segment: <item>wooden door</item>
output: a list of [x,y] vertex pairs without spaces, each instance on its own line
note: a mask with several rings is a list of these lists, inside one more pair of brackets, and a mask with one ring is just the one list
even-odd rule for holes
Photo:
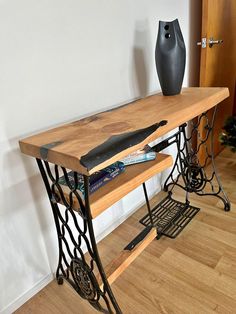
[[[216,86],[223,87],[228,87],[230,92],[230,97],[221,103],[218,107],[218,112],[216,117],[214,135],[214,153],[218,154],[223,148],[219,141],[219,136],[225,121],[228,116],[232,115],[233,111],[236,112],[234,96],[235,98],[236,58],[236,0],[202,0],[202,39],[200,69],[200,86],[205,87],[212,87]],[[203,163],[205,154],[205,150],[200,150],[199,158],[201,163]],[[223,40],[223,42],[221,43],[210,45],[210,41],[211,37],[214,40]],[[203,125],[199,128],[203,136],[205,131]],[[204,49],[203,41],[206,40],[206,46]]]

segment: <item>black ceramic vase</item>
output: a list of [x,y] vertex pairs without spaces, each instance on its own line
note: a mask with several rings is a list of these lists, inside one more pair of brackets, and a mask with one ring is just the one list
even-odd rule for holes
[[159,21],[159,27],[156,45],[155,55],[156,65],[157,72],[163,94],[167,96],[170,95],[175,95],[180,93],[182,85],[184,75],[186,59],[186,52],[185,45],[181,30],[179,24],[178,19],[170,22]]

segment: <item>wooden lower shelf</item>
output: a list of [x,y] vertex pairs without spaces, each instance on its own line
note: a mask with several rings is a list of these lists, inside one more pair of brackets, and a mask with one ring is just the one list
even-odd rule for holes
[[[158,153],[157,157],[154,161],[150,161],[134,165],[127,166],[125,172],[121,174],[111,181],[99,189],[91,195],[90,200],[90,205],[92,218],[96,217],[119,200],[153,176],[156,174],[161,172],[168,168],[172,165],[173,161],[172,157],[170,155]],[[63,190],[66,200],[69,200],[69,188],[65,186],[61,186]],[[75,196],[73,199],[73,209],[76,210],[80,209],[78,201]],[[62,201],[59,200],[59,203],[63,204]]]
[[[133,250],[129,251],[130,250],[125,250],[121,251],[119,255],[106,266],[104,270],[109,284],[112,284],[122,273],[144,250],[156,237],[157,236],[157,232],[155,228],[153,228],[147,235]],[[99,286],[102,286],[102,280],[100,276],[100,274],[97,278],[97,279]]]

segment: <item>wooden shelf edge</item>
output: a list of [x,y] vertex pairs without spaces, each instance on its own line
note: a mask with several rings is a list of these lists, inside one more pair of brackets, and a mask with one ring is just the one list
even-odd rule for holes
[[172,156],[166,154],[158,153],[156,160],[142,163],[126,167],[125,172],[116,177],[116,178],[100,189],[96,193],[92,194],[90,200],[91,204],[90,206],[91,210],[92,218],[95,218],[99,215],[105,210],[114,204],[130,192],[155,175],[163,171],[172,166],[173,162]]
[[[122,250],[118,256],[108,264],[105,268],[105,273],[109,284],[112,284],[127,268],[144,250],[152,241],[156,238],[157,234],[156,228],[153,228],[143,240],[132,250],[131,251],[127,250]],[[97,280],[100,287],[102,287],[102,280],[100,276],[101,275],[97,275]]]
[[[90,200],[90,206],[92,218],[94,219],[104,211],[115,203],[123,197],[146,181],[150,178],[156,174],[161,172],[168,168],[173,164],[173,160],[171,156],[166,154],[158,153],[156,160],[142,163],[126,167],[125,172],[121,174],[111,181],[99,189],[91,195]],[[69,188],[65,186],[61,186],[66,200],[69,204]],[[73,201],[73,209],[78,211],[80,207],[77,199],[74,196]],[[63,205],[63,203],[60,199],[58,202]],[[59,197],[59,192],[57,194]]]

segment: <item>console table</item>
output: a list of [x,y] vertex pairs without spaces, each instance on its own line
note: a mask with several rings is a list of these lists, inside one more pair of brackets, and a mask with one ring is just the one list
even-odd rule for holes
[[[162,236],[175,238],[200,209],[190,205],[189,194],[196,193],[201,196],[211,195],[219,198],[223,203],[225,211],[230,210],[230,203],[223,189],[215,168],[213,152],[213,130],[217,104],[229,96],[228,88],[185,88],[180,95],[173,96],[153,95],[133,102],[126,105],[57,127],[21,140],[20,147],[22,152],[36,158],[50,201],[57,231],[59,251],[58,267],[56,273],[58,284],[62,284],[64,279],[68,281],[81,297],[85,299],[96,309],[104,313],[122,313],[111,289],[111,284],[144,249],[153,240]],[[144,195],[147,206],[147,214],[140,221],[144,226],[143,231],[134,238],[124,249],[117,258],[108,265],[103,267],[96,244],[92,220],[139,185],[143,185]],[[92,194],[89,193],[89,176],[155,140],[176,128],[176,132],[152,148],[158,153],[156,160],[127,167],[126,171]],[[149,203],[148,195],[145,183],[150,177],[172,166],[172,169],[164,185],[167,196],[152,209]],[[171,156],[159,152],[171,145],[177,145],[177,156],[174,163]],[[175,200],[173,191],[177,186],[185,190],[185,200],[182,202]],[[85,194],[82,198],[76,189],[79,174],[83,174]],[[198,153],[204,148],[206,157],[205,161],[202,165],[198,159]],[[73,169],[75,185],[70,183],[67,173]],[[205,133],[202,137],[197,128],[202,122],[205,126]],[[63,175],[68,186],[60,184],[59,179]],[[207,172],[204,167],[210,163],[212,170]],[[213,114],[209,115],[208,111],[213,108]],[[81,249],[86,246],[86,253]]]

